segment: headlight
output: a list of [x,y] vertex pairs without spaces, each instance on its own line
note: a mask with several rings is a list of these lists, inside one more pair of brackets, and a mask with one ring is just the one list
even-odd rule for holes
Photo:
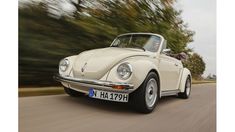
[[59,69],[63,72],[65,72],[69,66],[69,62],[68,59],[64,59],[60,61],[59,65]]
[[117,73],[120,78],[125,80],[129,78],[131,76],[132,72],[132,68],[130,64],[128,63],[122,63],[124,64],[120,64],[117,69]]

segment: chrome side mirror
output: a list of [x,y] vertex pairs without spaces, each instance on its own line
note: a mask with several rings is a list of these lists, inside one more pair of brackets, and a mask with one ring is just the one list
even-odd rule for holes
[[162,52],[164,54],[170,54],[171,50],[172,49],[163,49]]

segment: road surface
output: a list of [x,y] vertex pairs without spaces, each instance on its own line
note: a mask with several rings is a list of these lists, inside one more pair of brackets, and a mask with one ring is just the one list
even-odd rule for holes
[[22,132],[107,132],[105,131],[112,132],[216,132],[216,84],[199,84],[197,85],[193,85],[191,96],[188,100],[181,99],[174,97],[165,97],[160,100],[158,105],[153,113],[149,114],[141,114],[134,111],[124,104],[120,103],[110,102],[93,99],[86,97],[73,98],[66,95],[41,96],[33,97],[23,97],[19,98],[19,131]]

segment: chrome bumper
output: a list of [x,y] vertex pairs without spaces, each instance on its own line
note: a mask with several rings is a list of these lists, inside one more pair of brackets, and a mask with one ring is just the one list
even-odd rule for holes
[[[133,84],[118,82],[105,81],[99,80],[86,79],[80,78],[75,78],[67,76],[55,75],[52,77],[57,81],[70,84],[81,86],[89,88],[94,88],[102,90],[110,91],[114,91],[121,92],[129,93],[133,91],[134,91],[134,86]],[[117,89],[113,88],[116,86],[121,86],[125,88],[123,89]],[[75,90],[77,89],[71,88]]]

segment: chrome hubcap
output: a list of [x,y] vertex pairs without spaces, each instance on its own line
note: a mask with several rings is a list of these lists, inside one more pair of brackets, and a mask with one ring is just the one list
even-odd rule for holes
[[186,86],[186,92],[187,96],[189,96],[191,88],[190,84],[190,80],[188,78]]
[[148,107],[152,107],[155,103],[157,96],[157,83],[155,79],[153,78],[149,80],[147,84],[146,89],[145,97],[146,103]]

